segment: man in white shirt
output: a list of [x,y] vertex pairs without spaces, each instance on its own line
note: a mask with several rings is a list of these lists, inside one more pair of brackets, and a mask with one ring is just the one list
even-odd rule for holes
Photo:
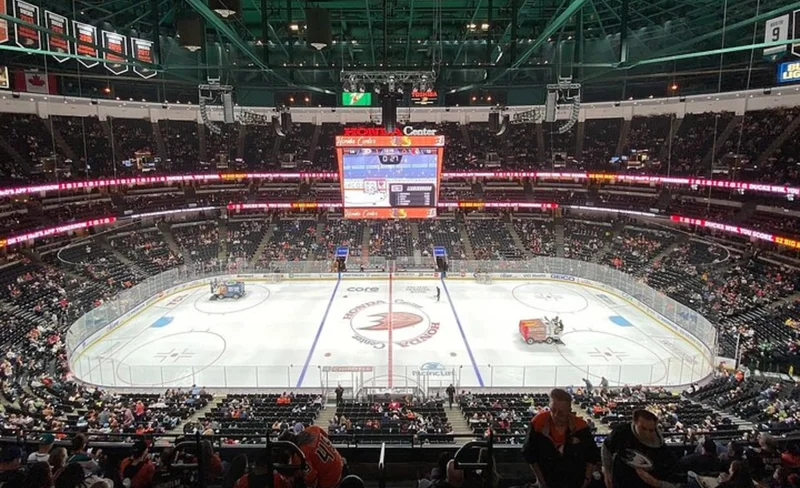
[[49,458],[49,453],[53,445],[55,439],[52,434],[46,433],[41,436],[39,443],[39,447],[37,451],[30,454],[27,459],[27,464],[32,464],[38,462],[48,462]]

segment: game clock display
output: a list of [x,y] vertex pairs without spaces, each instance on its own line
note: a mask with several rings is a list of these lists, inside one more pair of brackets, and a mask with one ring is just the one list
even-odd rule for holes
[[390,147],[366,147],[356,145],[352,147],[339,147],[338,151],[345,216],[349,218],[430,218],[436,216],[441,166],[441,148],[404,146]]

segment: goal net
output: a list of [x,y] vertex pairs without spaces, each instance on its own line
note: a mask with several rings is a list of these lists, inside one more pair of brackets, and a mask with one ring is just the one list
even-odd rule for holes
[[490,284],[491,282],[491,277],[489,273],[475,273],[475,277],[476,281],[480,284]]

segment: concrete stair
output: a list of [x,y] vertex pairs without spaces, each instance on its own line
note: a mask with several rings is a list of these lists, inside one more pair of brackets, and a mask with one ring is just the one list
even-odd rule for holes
[[209,160],[207,152],[207,148],[205,128],[204,124],[199,124],[198,129],[199,153],[199,157],[201,161],[208,162]]
[[582,154],[584,137],[585,131],[585,122],[578,122],[576,130],[575,153],[576,160],[580,160]]
[[466,225],[462,222],[459,222],[457,225],[466,256],[467,260],[475,260],[475,256],[468,233],[466,229]]
[[314,424],[326,430],[326,432],[330,421],[336,414],[336,406],[335,401],[331,402],[328,402],[324,404],[322,409],[319,412],[317,417],[314,421]]
[[250,266],[253,267],[255,266],[263,252],[266,248],[271,240],[273,236],[274,231],[273,226],[271,220],[267,219],[267,228],[259,244],[254,253],[250,258]]
[[227,225],[228,221],[227,218],[221,217],[217,219],[218,231],[219,238],[218,255],[218,259],[220,263],[226,263],[228,254],[227,249],[227,235],[228,229]]
[[784,143],[788,139],[792,136],[800,123],[800,116],[797,116],[788,124],[780,135],[772,141],[765,151],[761,154],[757,160],[756,165],[759,166],[763,165]]
[[612,245],[625,227],[624,221],[617,220],[612,226],[612,234],[611,238],[604,246],[594,257],[591,261],[595,263],[600,263],[602,260],[611,250]]
[[421,262],[422,256],[421,252],[417,243],[419,243],[419,227],[417,222],[413,221],[410,224],[411,235],[412,239],[412,243],[414,243],[414,248],[413,255],[415,262]]
[[734,224],[740,224],[746,222],[756,212],[757,206],[759,202],[753,200],[744,202],[741,208],[733,218],[732,220]]
[[623,119],[623,121],[620,132],[617,146],[614,155],[621,155],[623,151],[626,147],[628,143],[628,138],[630,130],[631,123],[631,119]]
[[540,121],[535,124],[536,139],[537,149],[537,156],[540,162],[544,162],[547,161],[547,150],[544,139],[543,125]]
[[315,153],[318,147],[319,138],[321,131],[321,124],[315,125],[311,140],[307,157],[309,161],[314,161]]
[[683,117],[677,117],[672,119],[671,124],[670,132],[667,139],[664,143],[659,152],[659,157],[661,161],[667,161],[672,142],[675,138],[678,132],[683,121]]
[[533,253],[532,253],[519,235],[514,225],[510,222],[506,222],[505,227],[508,232],[511,236],[513,241],[518,249],[520,250],[525,257],[529,259],[534,257]]
[[156,144],[156,148],[158,155],[164,163],[168,157],[168,154],[165,141],[158,121],[151,122],[152,130]]
[[365,221],[364,224],[365,226],[363,234],[361,246],[362,250],[361,257],[361,263],[366,264],[368,261],[370,245],[371,230],[370,227],[370,221]]
[[76,155],[75,151],[69,146],[57,128],[53,124],[51,118],[43,119],[42,120],[45,126],[52,136],[53,140],[58,148],[65,156],[73,161],[78,161],[79,159]]
[[4,150],[14,161],[25,173],[31,173],[31,168],[30,164],[27,159],[23,158],[19,153],[7,140],[4,135],[0,135],[0,149]]
[[[453,408],[449,407],[445,400],[444,408],[448,421],[453,428],[453,433],[456,434],[463,435],[474,434],[473,430],[464,416],[463,413],[457,403],[454,403]],[[455,440],[455,444],[462,445],[473,439],[466,437],[457,437]]]
[[716,142],[702,160],[703,167],[714,159],[720,152],[724,148],[727,141],[736,128],[740,126],[743,122],[743,115],[736,115],[723,130],[717,138]]
[[555,243],[556,257],[564,257],[565,242],[564,233],[564,229],[563,218],[560,217],[555,219]]
[[194,264],[189,254],[185,254],[177,242],[174,235],[171,231],[171,225],[165,222],[159,222],[157,227],[164,237],[166,243],[174,255],[178,256],[182,256],[186,265]]
[[204,408],[198,410],[191,416],[185,420],[181,421],[181,423],[173,429],[165,433],[170,434],[183,434],[184,425],[188,423],[199,422],[208,414],[210,414],[212,409],[216,407],[218,403],[224,399],[225,395],[215,395]]
[[246,139],[247,132],[246,131],[246,125],[239,125],[239,130],[238,134],[237,143],[236,158],[243,161],[244,159],[244,154]]
[[640,271],[636,273],[636,276],[641,276],[646,275],[648,271],[651,264],[659,261],[669,254],[674,250],[689,240],[689,235],[681,233],[674,241],[659,253],[654,256]]
[[124,264],[136,274],[143,278],[147,277],[150,275],[137,264],[132,261],[113,247],[103,235],[95,240],[99,245],[113,254],[115,258]]
[[117,159],[121,159],[121,153],[120,149],[113,132],[112,124],[113,122],[110,117],[99,121],[102,129],[108,141],[110,141],[113,153],[112,156],[115,160]]
[[468,152],[472,152],[471,138],[470,137],[467,128],[466,124],[460,124],[459,127],[461,134],[463,138],[468,151]]

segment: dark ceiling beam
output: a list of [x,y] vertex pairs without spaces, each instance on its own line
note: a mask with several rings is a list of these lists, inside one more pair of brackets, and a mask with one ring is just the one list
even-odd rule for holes
[[414,14],[415,0],[410,0],[410,10],[408,18],[407,27],[407,35],[405,57],[405,64],[408,65],[409,63],[410,50],[411,46],[412,29]]
[[493,76],[486,84],[492,84],[498,80],[509,71],[517,69],[521,65],[538,49],[574,15],[580,10],[587,0],[572,0],[568,7],[553,19],[542,31],[536,39],[508,68],[501,70],[501,72]]
[[122,15],[130,11],[140,8],[146,4],[150,3],[149,0],[140,0],[132,3],[126,7],[120,10],[111,12],[104,16],[96,19],[91,19],[96,25],[102,22],[109,22],[113,24],[110,20],[120,15]]
[[[186,2],[223,35],[253,63],[260,68],[266,73],[272,74],[275,78],[288,85],[294,85],[291,81],[277,73],[270,67],[263,62],[250,48],[245,41],[240,38],[235,32],[218,17],[216,13],[210,10],[203,0],[186,0]],[[327,91],[314,87],[306,87],[309,91],[325,92]]]
[[[451,64],[457,62],[461,54],[462,50],[470,31],[462,23],[461,28],[465,30],[464,35],[462,37],[459,48],[454,58],[452,59]],[[482,0],[477,0],[477,3],[470,18],[469,23],[475,23],[478,14],[482,5]]]
[[786,45],[788,41],[777,41],[773,42],[766,42],[736,46],[696,52],[643,59],[629,64],[620,68],[628,69],[645,65],[684,60],[716,55],[753,50]]
[[372,64],[376,64],[375,49],[374,42],[372,20],[371,22],[372,17],[369,2],[369,0],[364,0],[366,8],[367,18],[368,23],[369,43],[370,47]]
[[270,62],[269,55],[269,30],[271,26],[269,24],[267,4],[267,0],[260,0],[260,7],[259,14],[261,29],[261,35],[262,51],[261,56],[264,63],[269,66]]
[[[510,0],[511,18],[503,33],[500,37],[496,44],[496,53],[493,52],[492,57],[495,63],[502,53],[504,46],[509,42],[509,38],[512,40],[510,45],[512,50],[516,50],[515,44],[517,29],[519,24],[523,19],[519,18],[520,13],[524,10],[528,3],[535,0]],[[514,52],[512,56],[512,62],[516,53]]]
[[619,33],[620,37],[620,43],[618,59],[621,64],[627,62],[629,49],[628,40],[628,22],[630,10],[629,7],[629,0],[622,0],[621,14],[620,19],[620,29]]

